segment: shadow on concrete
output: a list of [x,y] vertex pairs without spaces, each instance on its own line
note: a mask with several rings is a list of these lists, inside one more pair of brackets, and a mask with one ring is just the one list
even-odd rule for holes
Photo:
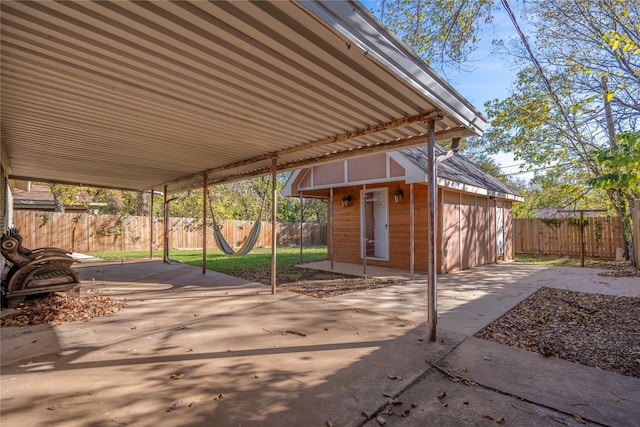
[[[2,361],[2,421],[8,425],[104,426],[109,425],[173,426],[282,425],[303,426],[331,424],[335,426],[377,425],[373,415],[385,416],[389,425],[423,425],[430,420],[445,420],[451,425],[495,425],[495,421],[481,416],[502,414],[513,425],[535,425],[578,424],[568,415],[478,386],[462,386],[445,378],[431,366],[432,362],[461,372],[466,368],[474,374],[477,363],[485,370],[477,378],[498,377],[502,366],[488,366],[466,339],[538,288],[560,276],[543,268],[490,267],[439,277],[439,318],[438,342],[426,343],[426,289],[420,281],[322,300],[285,292],[270,296],[268,287],[217,273],[202,275],[200,268],[182,265],[167,265],[156,262],[89,265],[80,268],[86,291],[127,298],[128,308],[115,315],[61,325],[47,330],[18,331],[24,344],[32,333],[46,333],[55,338],[28,343],[39,348],[38,356]],[[3,347],[15,345],[16,328],[3,328]],[[499,347],[516,367],[522,350]],[[448,390],[452,407],[448,409],[436,395],[440,388]],[[391,406],[394,414],[385,413]]]

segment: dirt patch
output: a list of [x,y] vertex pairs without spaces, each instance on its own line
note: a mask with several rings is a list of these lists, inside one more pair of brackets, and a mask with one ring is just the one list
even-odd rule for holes
[[[277,285],[282,289],[317,298],[321,298],[391,286],[404,283],[403,281],[374,278],[366,278],[326,271],[295,267],[290,267],[278,272]],[[229,274],[266,285],[270,284],[270,272],[257,269],[248,269],[244,270],[235,270]]]
[[539,353],[630,376],[640,377],[640,298],[604,295],[547,288],[542,288],[475,335],[477,337]]

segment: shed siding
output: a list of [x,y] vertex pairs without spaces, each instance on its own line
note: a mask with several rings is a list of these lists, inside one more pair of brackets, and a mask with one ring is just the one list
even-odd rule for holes
[[514,249],[514,238],[513,221],[513,217],[512,202],[503,202],[504,212],[504,260],[512,260],[515,258]]
[[489,200],[489,221],[488,225],[489,233],[489,263],[497,263],[497,231],[495,226],[496,222],[496,200]]
[[488,204],[488,198],[482,197],[476,197],[477,214],[476,217],[477,220],[476,225],[478,254],[478,265],[484,265],[489,263],[489,236],[490,224]]
[[[359,189],[355,187],[342,188],[339,192],[334,192],[334,196],[332,202],[334,218],[333,228],[334,260],[340,262],[358,263],[361,259],[360,254],[360,229],[359,225],[360,219],[360,200]],[[352,197],[349,207],[343,207],[341,201],[343,196],[348,194]]]
[[405,169],[393,159],[389,158],[390,168],[390,177],[404,177],[405,175]]
[[320,186],[330,184],[337,184],[345,182],[344,171],[344,166],[342,162],[338,162],[334,163],[330,163],[314,167],[313,172],[314,185]]
[[[393,203],[393,193],[397,190],[395,185],[390,186],[389,190],[390,202],[389,206],[390,248],[390,258],[389,263],[379,263],[378,265],[392,266],[397,268],[410,269],[410,201],[409,194],[410,190],[409,185],[398,184],[405,195],[400,203]],[[415,270],[426,271],[428,265],[426,239],[427,241],[427,197],[428,191],[426,185],[414,185],[414,238]]]
[[[440,216],[437,221],[436,253],[438,257],[437,269],[439,273],[451,272],[496,262],[496,201],[485,197],[440,188],[439,193]],[[367,189],[386,188],[389,193],[389,261],[368,259],[366,264],[405,269],[410,269],[410,210],[409,185],[393,182],[385,184],[367,185]],[[334,194],[333,204],[334,214],[334,260],[339,262],[362,263],[360,252],[360,197],[362,186],[344,187]],[[414,212],[415,224],[414,229],[415,271],[424,272],[428,269],[427,239],[428,189],[426,185],[414,185]],[[504,251],[506,260],[513,259],[513,249],[512,204],[504,201]],[[405,195],[401,203],[395,203],[392,198],[398,184]],[[352,199],[349,207],[342,207],[341,199],[347,193]]]
[[460,256],[460,209],[459,205],[460,199],[460,194],[455,192],[447,191],[442,191],[442,197],[443,201],[442,206],[442,247],[443,257],[442,272],[458,271],[461,267]]
[[348,178],[349,182],[367,181],[378,178],[385,178],[387,175],[386,159],[387,157],[385,153],[375,155],[347,160],[348,166]]
[[474,218],[475,204],[475,199],[473,195],[467,194],[460,194],[460,234],[461,256],[461,268],[466,269],[475,266],[475,252],[476,252],[474,235],[475,233],[475,222]]

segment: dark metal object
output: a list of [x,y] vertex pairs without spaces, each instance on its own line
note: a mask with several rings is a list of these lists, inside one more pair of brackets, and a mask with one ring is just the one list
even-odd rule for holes
[[42,294],[65,291],[69,296],[79,296],[79,288],[80,282],[76,273],[70,268],[75,261],[69,252],[62,249],[48,247],[31,250],[22,246],[22,238],[16,230],[11,230],[1,238],[1,254],[8,262],[2,276],[2,292],[3,304],[12,307],[18,305],[28,295]]

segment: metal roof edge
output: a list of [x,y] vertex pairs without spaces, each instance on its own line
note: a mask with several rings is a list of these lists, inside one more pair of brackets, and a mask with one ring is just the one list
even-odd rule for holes
[[367,55],[371,57],[418,90],[434,100],[449,115],[458,120],[478,135],[482,135],[486,128],[487,120],[476,108],[421,60],[367,10],[360,3],[353,1],[337,1],[321,2],[309,0],[303,0],[298,3],[354,43]]
[[302,169],[297,169],[292,172],[289,176],[282,189],[280,192],[281,195],[286,197],[293,196],[293,183],[304,168]]
[[494,190],[479,187],[469,184],[459,182],[444,178],[438,177],[437,182],[438,186],[440,186],[452,189],[469,193],[488,196],[492,198],[509,200],[514,201],[521,202],[525,201],[523,197]]

